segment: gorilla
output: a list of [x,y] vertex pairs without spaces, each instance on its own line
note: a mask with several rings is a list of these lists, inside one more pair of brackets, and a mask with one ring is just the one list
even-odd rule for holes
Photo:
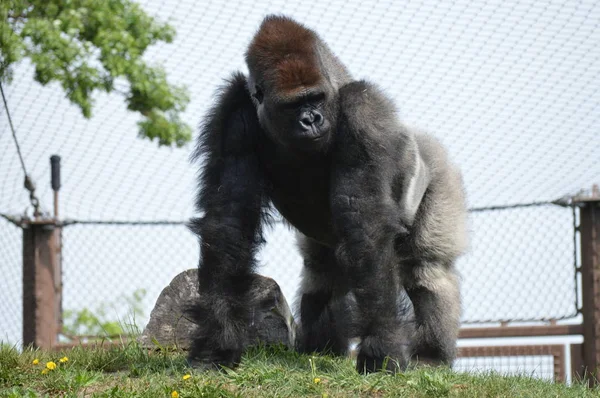
[[199,279],[201,298],[190,311],[200,328],[188,355],[191,362],[202,367],[236,367],[246,346],[251,315],[247,295],[256,265],[255,255],[263,241],[262,232],[273,206],[298,233],[299,246],[305,262],[298,296],[300,321],[296,344],[300,352],[324,352],[346,355],[351,339],[359,338],[357,371],[404,370],[412,358],[434,364],[450,364],[455,357],[460,315],[460,296],[455,261],[466,249],[466,207],[461,173],[436,139],[400,124],[393,103],[371,82],[353,79],[346,68],[314,31],[285,16],[269,16],[265,18],[244,54],[250,74],[235,73],[220,91],[203,123],[194,158],[202,161],[197,202],[201,217],[190,220],[190,227],[199,237],[201,252]]

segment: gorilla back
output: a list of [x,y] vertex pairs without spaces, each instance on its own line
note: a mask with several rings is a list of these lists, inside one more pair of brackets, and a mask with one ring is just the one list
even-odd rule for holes
[[[350,338],[360,337],[357,370],[405,369],[411,357],[434,363],[451,363],[455,356],[460,314],[460,296],[454,263],[466,248],[466,212],[461,175],[439,143],[430,136],[409,130],[397,120],[393,103],[371,83],[355,80],[315,32],[286,17],[270,16],[264,20],[245,54],[250,76],[238,73],[223,87],[203,124],[195,157],[204,159],[196,204],[204,216],[193,220],[191,225],[202,241],[199,271],[201,298],[191,313],[201,325],[189,358],[202,366],[236,366],[249,343],[248,330],[252,308],[247,308],[248,280],[255,268],[255,255],[262,241],[262,228],[271,203],[299,233],[299,245],[305,262],[298,296],[300,319],[297,347],[300,351],[346,354]],[[409,319],[410,303],[414,312],[414,320]]]

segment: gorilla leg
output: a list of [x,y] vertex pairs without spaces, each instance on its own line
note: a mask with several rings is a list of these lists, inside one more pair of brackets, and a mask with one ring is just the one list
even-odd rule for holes
[[456,345],[460,324],[460,298],[458,278],[453,267],[445,264],[418,262],[408,265],[413,269],[408,270],[406,284],[408,294],[413,304],[417,326],[417,336],[415,342],[414,353],[419,361],[434,364],[442,363],[451,365],[456,356]]
[[297,239],[304,258],[304,266],[301,285],[298,297],[301,321],[297,344],[299,352],[328,352],[338,355],[345,355],[348,349],[350,322],[350,301],[343,293],[343,278],[336,263],[333,250],[299,234]]

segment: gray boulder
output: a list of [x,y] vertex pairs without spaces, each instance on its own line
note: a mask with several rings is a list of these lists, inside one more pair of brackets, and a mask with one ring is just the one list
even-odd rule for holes
[[[185,308],[199,299],[197,269],[191,269],[178,274],[160,294],[150,315],[150,320],[138,340],[144,348],[173,347],[184,350],[188,350],[196,330],[196,324],[186,318]],[[289,347],[294,347],[296,325],[286,300],[279,286],[273,279],[256,274],[251,281],[249,306],[253,309],[250,324],[250,340],[268,344],[277,344],[281,343]]]

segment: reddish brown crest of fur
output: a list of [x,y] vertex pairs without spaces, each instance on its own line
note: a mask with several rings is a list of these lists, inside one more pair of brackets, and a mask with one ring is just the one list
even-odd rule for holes
[[316,85],[322,79],[315,52],[315,44],[318,39],[315,33],[287,17],[270,16],[264,20],[249,47],[246,57],[250,69],[272,82],[280,93],[292,93],[304,87]]

